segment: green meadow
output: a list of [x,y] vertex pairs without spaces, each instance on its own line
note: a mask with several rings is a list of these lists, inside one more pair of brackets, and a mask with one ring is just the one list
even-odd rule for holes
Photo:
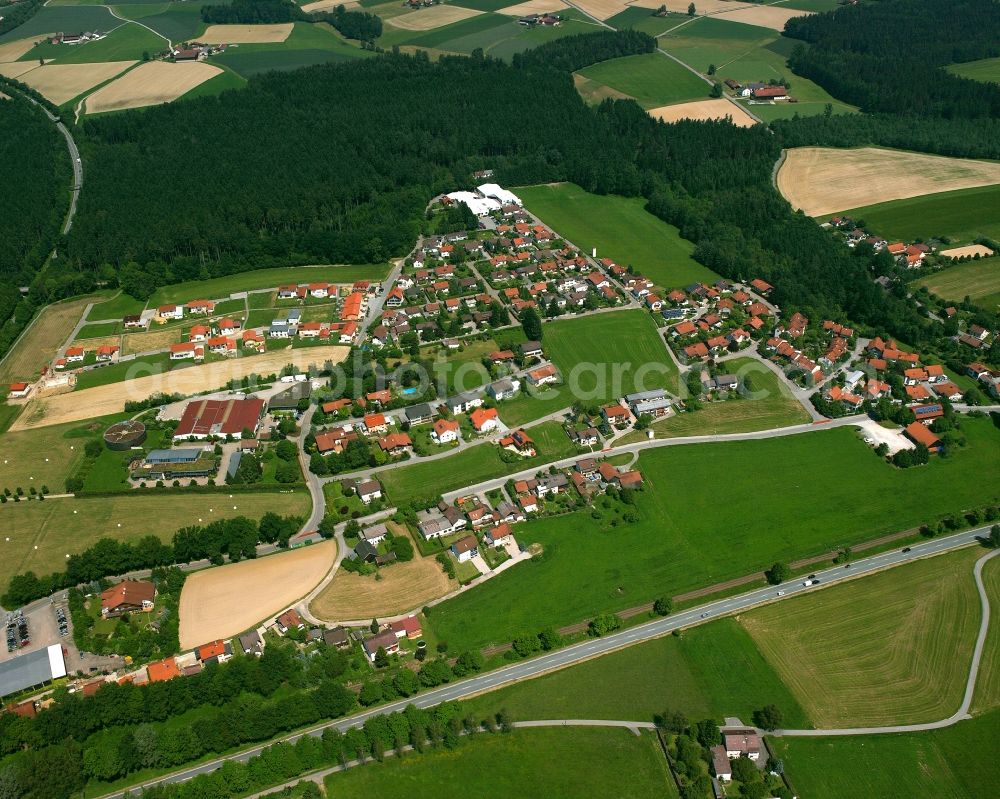
[[667,288],[679,287],[698,281],[714,282],[719,276],[692,259],[694,245],[680,236],[679,230],[648,212],[643,199],[591,194],[572,183],[522,187],[516,190],[528,208],[558,233],[589,253],[596,247],[598,257],[607,257],[626,267],[631,266],[658,285]]
[[676,62],[659,52],[628,56],[598,63],[579,71],[580,75],[633,97],[645,108],[649,109],[680,102],[707,98],[710,90],[710,85]]
[[[568,625],[593,616],[710,585],[767,568],[775,561],[813,556],[935,520],[940,516],[1000,500],[1000,433],[988,419],[964,419],[962,424],[969,446],[923,467],[899,471],[875,456],[852,429],[838,429],[758,441],[666,447],[645,451],[635,465],[644,475],[644,487],[637,501],[638,523],[611,525],[612,512],[602,508],[529,523],[517,531],[521,545],[540,544],[542,555],[434,608],[430,620],[437,636],[457,649],[507,642],[521,632]],[[490,611],[503,606],[503,615]]]

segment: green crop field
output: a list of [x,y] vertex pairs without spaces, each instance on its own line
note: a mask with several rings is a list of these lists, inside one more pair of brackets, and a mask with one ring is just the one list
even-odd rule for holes
[[175,43],[187,40],[194,37],[207,27],[201,17],[201,6],[195,3],[183,2],[147,2],[114,6],[119,15],[134,20],[140,20],[144,24]]
[[843,4],[837,0],[781,0],[781,2],[775,3],[778,7],[819,13],[834,10],[838,8]]
[[740,617],[764,654],[819,728],[875,726],[934,721],[952,715],[961,703],[973,647],[980,623],[979,599],[972,576],[973,563],[984,553],[977,547],[927,559],[801,597],[753,610]]
[[543,344],[546,356],[558,367],[562,380],[559,386],[547,386],[536,396],[523,394],[516,398],[499,403],[498,407],[502,420],[509,425],[520,425],[579,402],[588,405],[599,405],[633,391],[663,387],[674,393],[678,391],[679,373],[667,353],[654,322],[645,311],[632,309],[589,316],[559,320],[545,325]]
[[21,61],[53,60],[57,64],[71,64],[141,60],[144,53],[154,54],[165,49],[167,45],[167,41],[139,25],[114,20],[116,27],[105,37],[99,40],[73,46],[51,44],[46,41],[37,45],[22,56]]
[[0,36],[0,43],[28,38],[63,31],[98,31],[107,32],[120,25],[121,21],[115,18],[106,7],[97,5],[43,7],[22,25]]
[[[810,417],[801,404],[793,395],[784,381],[753,358],[737,358],[724,364],[723,368],[727,373],[750,376],[755,396],[702,404],[701,410],[679,414],[653,423],[651,427],[657,438],[727,434],[784,427],[808,422]],[[638,432],[626,437],[620,444],[645,438],[645,432]]]
[[245,77],[273,70],[290,70],[321,63],[343,61],[375,55],[350,43],[326,23],[315,24],[297,21],[290,35],[284,42],[272,43],[243,44],[236,48],[229,48],[223,54],[213,57],[210,61],[227,67]]
[[[502,36],[508,35],[513,31],[522,30],[524,26],[519,26],[513,18],[499,14],[485,13],[425,32],[409,32],[410,36],[406,41],[407,44],[421,47],[446,49],[461,52],[454,47],[442,47],[445,43],[485,33],[495,29],[504,29]],[[491,43],[496,40],[488,37],[484,41]]]
[[1000,184],[926,195],[847,210],[842,213],[856,220],[863,220],[867,229],[888,239],[900,239],[907,241],[944,236],[951,240],[955,245],[969,243],[980,237],[1000,238]]
[[412,465],[380,472],[378,476],[390,500],[397,506],[406,504],[415,499],[430,497],[476,483],[537,466],[573,455],[577,450],[559,424],[552,420],[526,430],[535,441],[538,451],[537,456],[508,463],[501,460],[496,446],[488,443],[472,447],[455,455],[424,463],[416,462]]
[[648,721],[668,709],[681,711],[693,719],[737,715],[749,722],[753,710],[772,703],[782,709],[787,726],[801,728],[811,726],[804,712],[759,651],[748,634],[734,619],[722,619],[683,631],[680,636],[669,636],[631,647],[541,677],[480,696],[470,702],[477,717],[505,709],[517,720],[565,718],[600,718]]
[[668,288],[683,286],[698,281],[714,282],[719,276],[690,258],[695,245],[681,237],[678,229],[648,212],[642,199],[590,194],[574,184],[565,183],[549,186],[534,186],[520,187],[516,191],[528,208],[558,233],[589,253],[596,246],[599,257],[610,258],[623,266],[632,266],[656,284]]
[[105,322],[101,323],[84,325],[79,331],[75,340],[82,340],[92,338],[97,338],[111,336],[120,334],[123,328],[121,322]]
[[216,95],[231,89],[240,89],[246,86],[247,80],[232,70],[223,66],[223,72],[214,76],[203,83],[193,88],[177,99],[187,100]]
[[1000,304],[1000,258],[992,257],[984,259],[962,263],[927,276],[917,281],[918,285],[924,285],[933,293],[944,299],[959,301],[967,296],[980,306],[994,312]]
[[770,742],[785,765],[785,769],[800,795],[816,799],[843,799],[847,797],[904,797],[911,799],[975,799],[984,796],[984,786],[1000,782],[1000,759],[996,758],[994,746],[996,731],[1000,726],[1000,712],[995,711],[987,715],[961,722],[949,728],[920,733],[816,738],[771,738]]
[[[768,440],[668,447],[644,451],[635,465],[644,475],[644,488],[637,499],[638,523],[614,527],[587,511],[527,524],[518,531],[521,544],[540,543],[544,555],[515,567],[480,586],[434,608],[430,621],[439,638],[448,641],[456,650],[509,641],[521,631],[564,626],[602,613],[636,606],[662,595],[675,595],[761,570],[775,561],[817,555],[920,524],[944,514],[999,501],[1000,492],[1000,434],[987,419],[965,419],[961,425],[970,441],[967,448],[918,469],[898,470],[882,461],[849,429],[837,429]],[[495,607],[505,607],[503,615],[489,611]]]
[[382,280],[388,272],[387,264],[377,265],[313,266],[281,267],[249,271],[207,280],[186,282],[162,287],[156,291],[148,301],[148,308],[168,303],[181,303],[196,299],[222,299],[233,293],[269,288],[289,283],[325,281],[340,283],[349,283],[359,280]]
[[87,317],[88,319],[99,320],[113,319],[117,320],[122,318],[126,315],[139,314],[145,307],[145,303],[119,291],[113,296],[103,301],[96,301]]
[[102,537],[133,541],[152,533],[168,540],[180,527],[240,515],[258,518],[268,511],[306,516],[310,508],[309,494],[303,490],[287,493],[238,493],[230,500],[227,494],[156,494],[154,490],[137,490],[135,494],[97,498],[10,502],[0,506],[0,522],[9,541],[2,542],[5,556],[0,563],[0,587],[5,588],[11,576],[29,570],[44,575],[62,568],[67,554],[80,553]]
[[952,65],[946,68],[950,72],[959,76],[984,82],[1000,83],[1000,58],[991,58],[960,64]]
[[633,97],[645,108],[653,108],[674,103],[707,98],[711,87],[682,66],[660,53],[655,52],[641,55],[628,56],[598,63],[580,70],[579,74]]
[[555,728],[519,730],[509,734],[480,735],[463,739],[455,749],[436,749],[361,767],[326,777],[327,795],[342,798],[423,796],[431,784],[436,799],[464,799],[472,794],[498,799],[516,799],[533,794],[551,799],[576,799],[583,795],[620,797],[626,799],[674,797],[678,796],[656,738],[648,732],[637,737],[629,731],[616,729]]
[[654,9],[635,6],[630,6],[620,13],[607,19],[606,23],[616,29],[632,29],[641,31],[656,37],[690,19],[686,14],[670,12],[664,17],[654,16]]
[[453,4],[459,6],[475,10],[486,12],[492,12],[515,4],[506,0],[456,0]]
[[977,713],[1000,708],[1000,559],[994,558],[985,564],[983,571],[983,582],[990,601],[991,615],[989,628],[976,684],[972,712]]
[[191,362],[170,362],[169,353],[164,352],[156,354],[143,356],[134,360],[115,363],[101,368],[85,371],[78,374],[74,391],[78,391],[99,386],[107,385],[125,380],[159,374],[169,371],[173,368],[182,368]]

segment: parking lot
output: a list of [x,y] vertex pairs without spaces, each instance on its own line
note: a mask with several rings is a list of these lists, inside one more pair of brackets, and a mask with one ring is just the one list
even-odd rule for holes
[[[54,604],[46,603],[36,603],[27,609],[8,612],[4,614],[6,645],[0,649],[0,662],[24,654],[42,649],[57,643],[65,645],[72,642],[68,618],[69,614],[64,603]],[[25,628],[30,642],[20,647],[20,630]],[[66,621],[61,625],[57,617],[57,610],[64,613]],[[14,647],[11,652],[11,632],[14,632]],[[61,629],[65,629],[65,634],[61,634]]]

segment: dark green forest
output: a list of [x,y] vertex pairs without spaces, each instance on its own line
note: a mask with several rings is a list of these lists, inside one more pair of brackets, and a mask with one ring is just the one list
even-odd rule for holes
[[0,6],[0,35],[12,30],[24,23],[33,16],[44,4],[44,0],[23,0],[21,2]]
[[950,118],[995,118],[1000,116],[1000,86],[957,77],[940,68],[946,65],[1000,56],[1000,4],[991,0],[882,0],[841,8],[829,13],[789,19],[784,34],[807,42],[811,46],[796,48],[788,60],[793,71],[818,83],[838,99],[860,106],[863,111]]
[[36,297],[22,299],[17,287],[29,284],[47,257],[58,234],[67,209],[71,179],[71,168],[65,142],[43,111],[8,89],[10,100],[0,100],[0,163],[3,171],[4,189],[0,194],[0,354],[5,351],[29,321],[39,301]]
[[303,19],[307,16],[290,0],[232,0],[231,3],[220,5],[207,5],[202,7],[201,14],[203,21],[210,24],[279,24]]
[[347,10],[343,5],[339,5],[329,12],[311,14],[310,19],[317,22],[327,22],[339,31],[346,38],[368,42],[372,42],[382,35],[383,29],[382,19],[376,15],[361,11]]

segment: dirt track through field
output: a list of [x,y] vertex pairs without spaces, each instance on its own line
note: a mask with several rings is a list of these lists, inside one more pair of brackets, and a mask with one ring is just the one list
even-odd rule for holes
[[213,44],[273,43],[282,42],[287,39],[293,28],[293,23],[285,23],[269,25],[210,25],[204,33],[197,38],[200,42]]
[[134,60],[83,64],[47,64],[23,74],[21,80],[57,105],[64,103],[121,73],[134,64]]
[[[231,382],[252,374],[267,375],[278,372],[288,363],[303,371],[312,365],[322,367],[325,362],[339,363],[346,357],[350,347],[330,345],[296,349],[279,350],[259,355],[177,369],[163,374],[148,375],[148,370],[142,377],[47,398],[30,401],[24,411],[11,427],[12,430],[27,429],[80,420],[121,412],[126,401],[143,399],[160,392],[190,395],[222,388]],[[142,360],[136,362],[137,373],[143,373]]]
[[413,31],[426,31],[434,29],[482,14],[483,12],[458,6],[442,5],[437,5],[430,8],[411,12],[387,20],[388,25],[402,29]]
[[86,113],[98,113],[160,104],[172,101],[209,79],[222,72],[221,68],[201,62],[171,63],[159,61],[154,61],[143,64],[120,78],[94,92],[85,101]]
[[818,216],[885,202],[928,194],[1000,183],[1000,163],[954,158],[875,148],[843,149],[812,147],[790,149],[777,175],[778,188],[794,208],[801,209],[809,216]]
[[195,572],[186,581],[181,594],[179,609],[179,635],[181,650],[187,650],[217,639],[231,637],[254,627],[290,606],[313,589],[332,567],[336,554],[336,542],[326,541],[321,543],[261,558]]
[[685,119],[698,120],[700,121],[722,119],[729,116],[735,126],[742,127],[750,127],[758,123],[747,112],[735,104],[725,99],[709,99],[666,106],[650,110],[648,113],[655,118],[670,123]]

